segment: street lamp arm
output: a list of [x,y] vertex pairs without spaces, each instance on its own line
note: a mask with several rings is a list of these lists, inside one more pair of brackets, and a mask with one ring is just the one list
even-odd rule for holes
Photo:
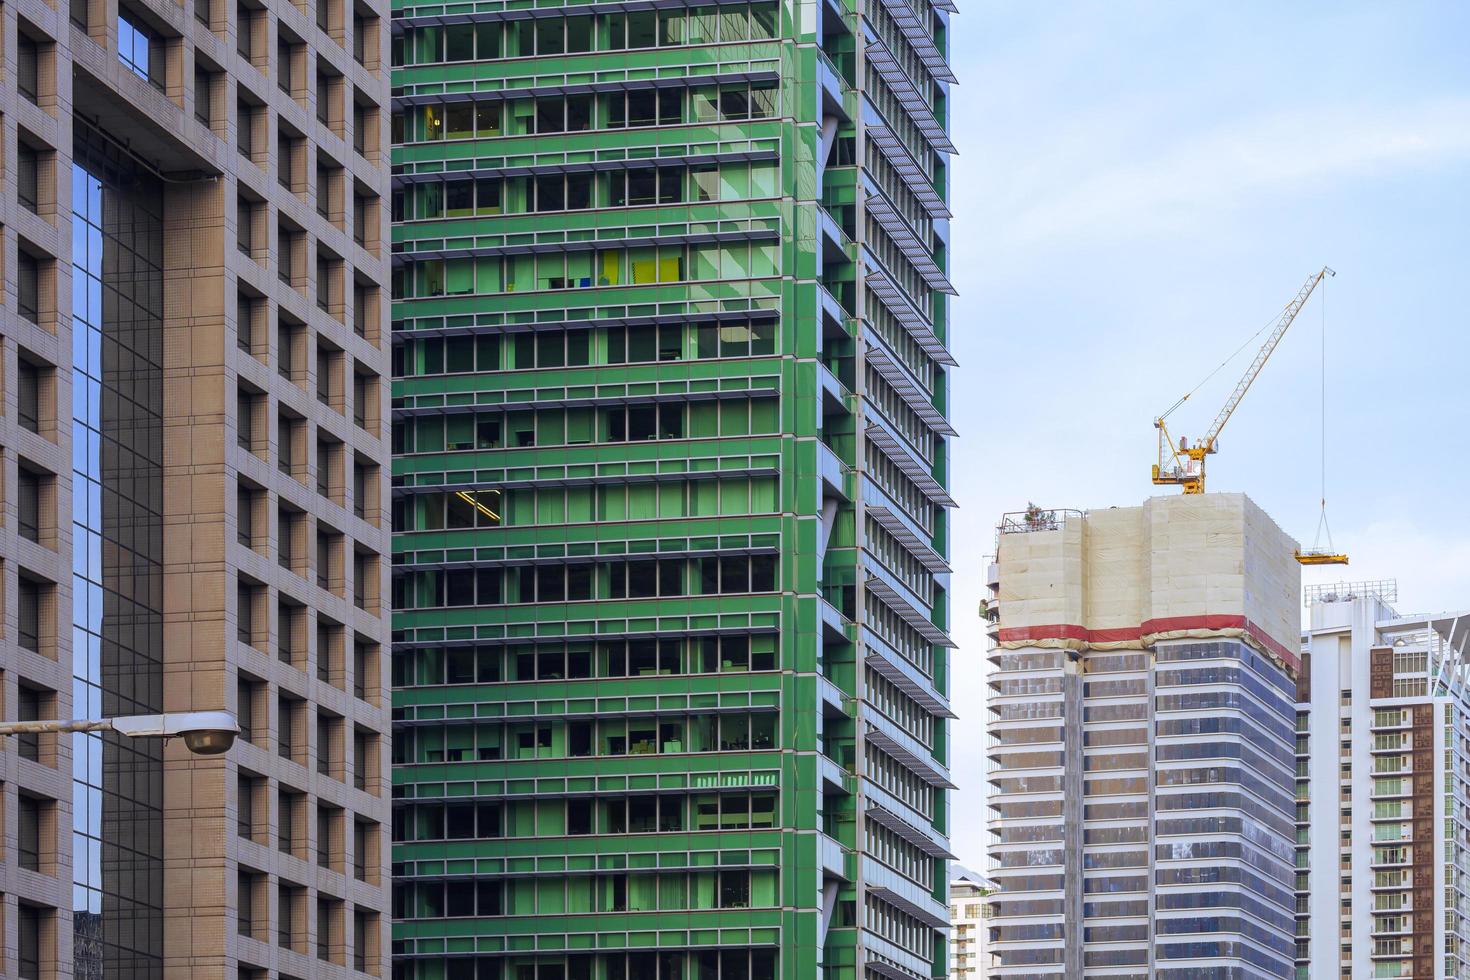
[[8,735],[113,731],[128,737],[183,738],[187,747],[197,754],[212,755],[227,752],[240,730],[236,717],[227,711],[203,711],[199,712],[175,712],[153,715],[131,716],[108,719],[19,721],[0,722],[0,737]]
[[63,721],[57,720],[11,721],[0,722],[0,737],[11,735],[87,732],[115,730],[111,719],[81,720]]

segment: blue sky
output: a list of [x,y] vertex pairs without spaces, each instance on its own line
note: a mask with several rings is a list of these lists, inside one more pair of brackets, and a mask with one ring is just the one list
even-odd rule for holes
[[[955,852],[971,867],[984,869],[984,634],[976,612],[997,515],[1027,504],[1082,508],[1137,504],[1154,492],[1148,476],[1156,445],[1151,421],[1277,313],[1307,276],[1326,263],[1339,272],[1326,291],[1328,508],[1335,543],[1353,556],[1348,569],[1307,570],[1306,582],[1398,578],[1402,611],[1470,608],[1470,504],[1466,491],[1470,355],[1470,63],[1470,4],[1455,2],[1266,2],[971,0],[954,20],[954,244],[956,385],[954,631],[961,644],[955,672]],[[1310,545],[1318,523],[1323,325],[1320,293],[1309,304],[1230,423],[1210,464],[1211,489],[1249,492],[1290,533]],[[1247,362],[1238,359],[1176,414],[1176,435],[1203,433]]]

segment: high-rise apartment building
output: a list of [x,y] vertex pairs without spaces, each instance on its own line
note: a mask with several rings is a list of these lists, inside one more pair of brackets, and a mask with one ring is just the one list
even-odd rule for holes
[[993,977],[1186,978],[1210,980],[1291,977],[1295,950],[1293,728],[1300,626],[1297,615],[1299,582],[1294,543],[1242,494],[1212,494],[1148,500],[1143,506],[1078,513],[1032,510],[1003,520],[992,581],[995,646],[989,683],[991,866],[990,970]]
[[4,842],[0,871],[1,975],[20,978],[265,978],[385,976],[388,949],[387,460],[387,8],[336,0],[295,5],[276,0],[17,1],[0,4],[0,213],[3,284],[0,456],[1,708],[8,719],[89,718],[217,708],[237,713],[243,735],[227,756],[192,756],[183,745],[92,734],[13,737],[0,744]]
[[945,970],[948,807],[948,346],[948,0],[835,2],[455,3],[408,1],[394,8],[393,245],[395,971],[406,980],[921,980]]
[[950,884],[950,932],[948,980],[984,980],[988,975],[989,956],[987,948],[989,908],[988,898],[995,890],[994,883],[982,876],[963,868],[953,867]]
[[1297,978],[1389,977],[1428,980],[1470,977],[1470,691],[1466,687],[1470,615],[1402,615],[1394,610],[1398,586],[1390,580],[1308,588],[1309,625],[1304,629],[1297,715]]

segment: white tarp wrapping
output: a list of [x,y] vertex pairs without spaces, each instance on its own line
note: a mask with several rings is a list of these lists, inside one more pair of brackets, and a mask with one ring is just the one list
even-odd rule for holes
[[1001,534],[999,553],[999,646],[1008,648],[1036,646],[1076,649],[1143,648],[1161,639],[1238,636],[1294,669],[1297,665],[1299,569],[1294,557],[1298,545],[1243,493],[1151,498],[1140,507],[1102,510],[1067,518],[1061,528]]

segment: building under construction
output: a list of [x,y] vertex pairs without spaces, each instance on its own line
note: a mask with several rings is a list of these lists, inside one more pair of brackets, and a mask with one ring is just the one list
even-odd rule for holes
[[1294,727],[1300,640],[1298,546],[1255,504],[1239,493],[1150,499],[1139,507],[1083,512],[1030,511],[1003,519],[991,578],[990,773],[992,911],[989,974],[994,977],[1185,978],[1286,978],[1295,975],[1295,876]]

